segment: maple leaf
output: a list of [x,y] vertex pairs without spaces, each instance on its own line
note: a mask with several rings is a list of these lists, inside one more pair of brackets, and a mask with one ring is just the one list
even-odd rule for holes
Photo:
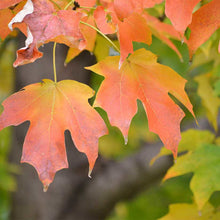
[[114,0],[114,10],[117,16],[120,20],[124,20],[123,19],[128,17],[129,16],[133,13],[135,12],[137,13],[141,13],[143,9],[143,0]]
[[169,169],[164,179],[166,179],[192,172],[194,173],[190,183],[190,188],[194,194],[195,200],[200,211],[201,210],[210,197],[213,192],[220,190],[220,147],[215,145],[208,144],[204,144],[198,148],[193,152],[191,152],[178,158],[177,161],[171,169]]
[[[45,43],[52,41],[65,44],[69,46],[83,48],[86,46],[81,32],[79,27],[79,23],[82,16],[81,12],[76,12],[72,10],[60,10],[56,11],[53,4],[47,0],[33,0],[33,4],[34,12],[28,14],[24,17],[23,22],[27,24],[28,28],[28,37],[26,41],[26,46],[17,51],[17,58],[13,65],[16,66],[28,63],[33,62],[38,58],[42,56],[42,53],[38,51],[38,47]],[[21,22],[21,20],[18,16],[13,19],[13,24],[18,18],[18,22]],[[29,4],[31,9],[32,0],[28,0],[27,4]],[[23,13],[21,12],[19,15]]]
[[[0,38],[3,40],[10,34],[11,30],[9,29],[8,24],[15,15],[16,14],[21,10],[22,10],[23,6],[24,6],[24,2],[21,2],[12,9],[7,8],[0,10]],[[26,25],[24,24],[17,24],[13,27],[15,28],[16,27],[20,29],[23,33],[26,33]]]
[[[133,49],[132,42],[135,41],[140,42],[144,42],[150,45],[152,41],[151,38],[151,32],[160,39],[164,42],[177,53],[180,58],[183,59],[181,54],[173,43],[169,38],[169,37],[180,40],[184,39],[185,41],[187,40],[180,36],[179,32],[175,30],[172,26],[159,21],[159,20],[143,11],[145,7],[151,7],[155,4],[163,1],[145,1],[141,0],[135,1],[131,0],[127,1],[116,0],[113,4],[109,5],[105,11],[104,7],[100,6],[94,11],[94,17],[96,21],[97,26],[102,32],[106,34],[110,34],[114,33],[116,27],[118,27],[118,33],[117,33],[120,44],[121,56],[120,62],[120,66],[129,53],[133,53]],[[107,15],[111,16],[111,20],[107,22]],[[138,17],[134,18],[134,15],[138,15]],[[144,23],[144,19],[146,20]]]
[[[59,10],[60,8],[62,9],[66,8],[66,6],[69,4],[69,6],[68,9],[75,10],[84,11],[84,12],[88,10],[90,10],[90,8],[95,6],[96,2],[96,0],[80,0],[74,1],[72,0],[72,2],[72,4],[70,4],[69,3],[71,2],[70,0],[53,0],[53,2],[55,2],[58,6],[59,4]],[[74,8],[75,4],[78,5],[76,8]],[[83,8],[80,8],[81,7]]]
[[207,113],[207,117],[217,133],[218,129],[218,124],[217,122],[218,112],[220,105],[220,100],[218,96],[216,96],[213,88],[210,82],[210,74],[204,74],[206,75],[202,75],[195,77],[195,80],[198,84],[198,90],[197,92],[201,99],[201,102],[205,109]]
[[220,26],[220,1],[218,0],[214,0],[202,7],[197,11],[193,14],[192,22],[189,26],[189,27],[191,31],[190,37],[188,41],[188,46],[190,51],[190,55],[192,58],[193,53],[197,50],[199,46],[203,44]]
[[107,18],[108,14],[105,10],[106,9],[102,6],[98,6],[94,12],[94,18],[96,22],[97,27],[101,30],[102,33],[107,34],[112,34],[116,32],[116,28],[114,24],[111,22],[107,22]]
[[192,14],[194,7],[202,0],[166,0],[165,11],[166,15],[171,21],[175,29],[179,31],[182,35],[183,37],[184,32],[187,27],[191,22],[192,18]]
[[[190,129],[186,131],[181,133],[182,138],[181,139],[178,146],[178,153],[189,151],[193,151],[197,148],[201,146],[203,144],[210,144],[214,142],[215,136],[212,132],[205,130],[200,130]],[[157,155],[151,160],[151,164],[153,164],[159,157],[170,154],[170,151],[163,147]]]
[[159,4],[165,0],[143,0],[143,7],[145,8],[149,8],[153,7],[157,4]]
[[92,170],[98,153],[98,138],[106,133],[106,127],[103,121],[99,115],[88,103],[88,98],[91,98],[94,94],[93,90],[84,84],[71,80],[66,80],[55,83],[48,79],[43,81],[43,83],[38,83],[27,86],[22,90],[12,95],[3,102],[4,110],[0,118],[0,130],[11,125],[18,125],[26,121],[30,121],[30,126],[24,142],[23,151],[21,162],[27,162],[35,167],[45,188],[47,188],[52,181],[57,170],[68,167],[68,165],[64,141],[64,131],[68,129],[78,150],[86,154],[89,162],[89,173]]
[[143,12],[144,8],[148,8],[152,7],[156,4],[158,4],[162,2],[164,0],[114,0],[114,9],[118,17],[122,20],[130,15],[135,12],[140,14]]
[[151,32],[147,24],[145,19],[140,15],[136,13],[132,13],[129,17],[125,18],[123,22],[119,21],[118,26],[119,28],[118,33],[118,37],[120,44],[121,58],[120,56],[119,67],[126,58],[129,54],[133,52],[133,46],[132,42],[134,41],[141,42],[145,43],[149,45],[152,43],[152,37]]
[[[83,50],[87,50],[92,52],[94,48],[95,45],[97,32],[95,30],[88,26],[84,24],[80,23],[80,30],[83,35],[83,36],[85,40],[85,45],[87,46],[83,47],[79,48],[80,47],[73,47],[69,48],[65,62],[66,64],[68,63],[74,58]],[[94,20],[92,16],[86,16],[82,18],[81,21],[85,22],[90,25],[95,26],[95,24]]]
[[91,7],[95,6],[96,2],[96,0],[77,0],[77,2],[78,2],[80,6],[85,7]]
[[1,0],[0,5],[0,9],[9,8],[7,7],[13,6],[22,1],[24,0]]
[[112,4],[112,0],[99,0],[100,4],[101,5],[106,8],[110,5]]
[[180,203],[178,204],[171,204],[169,207],[169,213],[165,216],[157,220],[184,220],[188,219],[199,220],[208,220],[206,219],[218,220],[220,217],[220,213],[216,211],[212,205],[208,203],[201,211],[202,212],[198,212],[198,210],[195,204]]
[[[176,31],[172,25],[161,22],[156,18],[146,13],[142,14],[145,18],[149,27],[150,27],[152,34],[161,40],[166,44],[173,50],[176,52],[180,59],[182,59],[182,55],[181,54],[175,45],[169,38],[180,40],[182,40],[178,32],[179,31]],[[185,41],[186,41],[185,37],[184,40]]]
[[102,61],[92,66],[86,68],[105,77],[105,78],[97,94],[95,106],[99,106],[106,110],[111,124],[120,128],[126,140],[127,140],[129,125],[130,127],[131,120],[137,111],[137,99],[140,99],[144,105],[148,118],[149,130],[158,134],[165,146],[173,152],[175,157],[177,154],[177,147],[180,140],[180,122],[184,115],[181,109],[173,101],[169,96],[168,93],[170,93],[180,100],[189,110],[193,114],[192,106],[184,90],[186,80],[184,79],[169,67],[157,63],[157,57],[152,52],[141,49],[136,51],[125,60],[120,69],[118,67],[119,57],[109,57]]
[[[146,44],[150,45],[152,41],[152,37],[151,32],[144,17],[139,12],[143,10],[143,4],[142,0],[140,0],[133,2],[132,0],[128,1],[121,0],[123,1],[115,0],[114,4],[110,4],[106,13],[104,7],[98,7],[95,12],[94,15],[95,20],[98,27],[103,33],[107,34],[111,34],[115,32],[116,28],[119,28],[117,33],[120,45],[120,51],[121,57],[119,63],[119,67],[129,54],[133,52],[133,46],[132,42],[134,41],[146,43]],[[109,23],[106,19],[108,13],[111,17],[111,21]]]

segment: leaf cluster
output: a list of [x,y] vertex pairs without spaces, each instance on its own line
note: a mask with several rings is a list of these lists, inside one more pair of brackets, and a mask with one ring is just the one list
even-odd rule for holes
[[[191,172],[195,173],[190,183],[190,187],[194,195],[195,204],[175,205],[170,206],[170,214],[162,219],[173,219],[169,215],[177,217],[178,211],[182,206],[192,216],[196,216],[196,204],[199,210],[206,210],[204,215],[210,216],[214,211],[208,201],[213,192],[219,190],[219,141],[208,131],[199,131],[189,130],[181,135],[180,124],[186,113],[195,119],[195,115],[205,115],[213,126],[216,132],[218,128],[217,118],[219,105],[220,65],[219,51],[220,1],[216,0],[209,1],[205,4],[200,0],[185,1],[159,0],[109,0],[92,1],[81,0],[77,1],[67,0],[1,0],[0,5],[0,37],[3,45],[9,38],[16,37],[18,28],[27,37],[24,47],[19,49],[13,67],[32,63],[44,55],[38,48],[49,42],[54,42],[53,57],[54,81],[44,79],[38,83],[29,85],[6,99],[2,104],[4,109],[0,117],[0,130],[11,125],[18,125],[26,121],[30,121],[30,126],[25,139],[21,162],[27,162],[35,167],[46,191],[58,170],[68,167],[64,139],[64,130],[69,130],[76,147],[80,151],[86,154],[89,164],[89,177],[91,173],[98,155],[99,138],[112,132],[112,127],[116,127],[120,130],[124,144],[128,143],[131,121],[138,111],[138,105],[142,102],[143,111],[147,117],[149,131],[158,135],[166,149],[170,150],[176,159],[179,152],[189,152],[178,158],[176,163],[168,172],[165,179]],[[85,49],[96,54],[98,63],[86,68],[104,78],[96,94],[89,86],[72,80],[68,80],[57,82],[56,61],[56,43],[62,43],[69,47],[65,62],[65,66]],[[105,122],[94,107],[102,108],[106,113],[108,118]],[[90,105],[87,100],[95,95],[94,104]],[[158,157],[167,154],[167,150],[162,149]],[[191,102],[195,105],[194,112]]]

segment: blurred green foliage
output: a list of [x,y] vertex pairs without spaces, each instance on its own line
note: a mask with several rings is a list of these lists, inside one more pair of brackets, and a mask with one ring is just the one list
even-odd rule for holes
[[[0,220],[7,220],[9,216],[10,208],[10,192],[16,190],[16,184],[14,179],[11,173],[17,172],[17,167],[10,164],[8,162],[9,147],[10,147],[12,138],[11,133],[11,128],[7,128],[0,131]],[[15,42],[9,38],[4,41],[5,42],[0,42],[0,100],[0,104],[7,97],[12,93],[14,82],[14,70],[12,64],[14,60],[15,56]],[[3,109],[2,105],[0,108],[0,114]]]
[[133,220],[135,219],[140,220],[144,219],[151,220],[155,220],[159,218],[168,213],[168,208],[169,204],[174,203],[192,203],[193,199],[192,193],[188,187],[191,176],[190,174],[171,179],[162,184],[155,185],[150,189],[140,195],[136,198],[130,201],[123,203],[119,203],[116,207],[114,212],[111,217],[108,218],[108,220]]

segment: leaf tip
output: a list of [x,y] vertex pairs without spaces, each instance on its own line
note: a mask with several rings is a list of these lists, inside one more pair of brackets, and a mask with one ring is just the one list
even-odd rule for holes
[[183,36],[181,39],[181,45],[183,45],[185,41]]
[[89,169],[88,176],[91,180],[92,177],[91,176],[92,170],[93,169]]
[[177,158],[178,150],[176,149],[172,149],[172,150],[174,161],[175,162]]
[[50,184],[44,184],[43,187],[43,192],[47,192],[48,189]]
[[125,145],[129,144],[128,143],[128,137],[126,136],[124,137]]

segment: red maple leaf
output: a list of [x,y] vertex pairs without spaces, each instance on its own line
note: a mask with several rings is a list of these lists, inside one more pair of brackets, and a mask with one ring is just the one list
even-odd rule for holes
[[26,162],[34,166],[38,173],[41,181],[46,189],[53,180],[55,173],[62,168],[67,168],[68,164],[66,156],[64,137],[64,131],[68,129],[78,150],[85,153],[88,158],[90,173],[92,170],[98,154],[98,138],[106,133],[106,127],[103,121],[97,112],[89,105],[88,101],[94,94],[93,90],[84,84],[70,80],[61,81],[56,83],[50,80],[44,80],[43,83],[38,83],[26,86],[24,89],[12,95],[3,102],[4,111],[0,117],[0,130],[11,125],[18,125],[26,121],[30,121],[29,129],[24,142],[22,157],[20,162]]
[[[14,9],[7,8],[0,10],[0,37],[3,41],[11,32],[11,31],[8,26],[8,24],[15,15],[16,14],[20,11],[21,11],[24,6],[25,3],[23,2],[20,3],[16,5],[17,6],[12,8]],[[26,34],[26,25],[23,23],[19,24],[17,24],[12,27],[16,28],[15,27],[19,28],[22,32]]]
[[201,45],[219,28],[220,28],[220,1],[218,0],[214,0],[209,3],[206,4],[193,14],[192,22],[189,26],[189,27],[191,31],[189,41],[188,39],[188,44],[190,52],[190,54],[191,58],[193,54],[198,48]]
[[0,9],[9,8],[7,7],[13,6],[22,1],[24,0],[1,0],[0,3]]

